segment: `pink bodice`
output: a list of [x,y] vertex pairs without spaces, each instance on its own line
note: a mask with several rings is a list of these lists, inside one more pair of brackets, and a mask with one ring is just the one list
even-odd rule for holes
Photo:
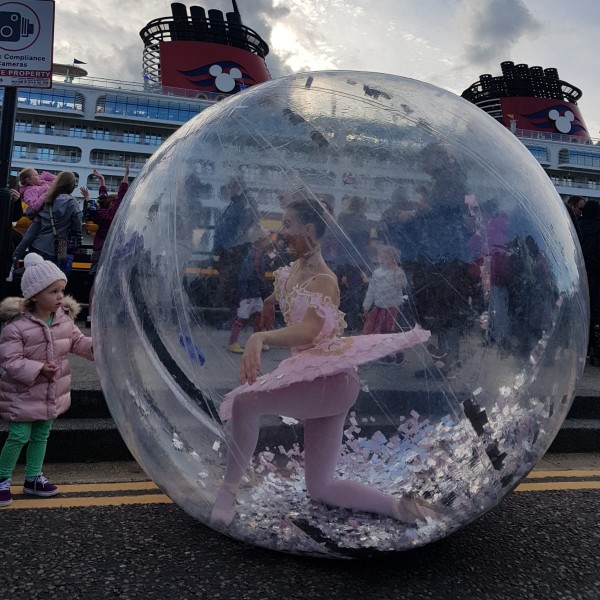
[[318,336],[310,346],[293,349],[292,356],[282,361],[274,370],[260,376],[254,384],[245,383],[226,394],[219,408],[219,415],[223,421],[231,418],[233,401],[247,394],[279,390],[283,394],[286,388],[296,383],[312,381],[318,378],[345,372],[354,377],[357,366],[426,342],[431,334],[417,326],[411,330],[397,333],[363,335],[348,337],[340,337],[346,326],[344,315],[333,302],[331,298],[317,292],[307,291],[306,286],[313,278],[289,290],[285,290],[291,267],[283,267],[275,272],[275,296],[283,313],[286,325],[290,326],[300,323],[309,308],[313,308],[324,321]]
[[279,304],[287,326],[298,324],[302,321],[308,308],[313,308],[319,317],[324,319],[321,330],[314,342],[314,346],[327,339],[342,335],[346,326],[344,315],[333,302],[331,298],[320,293],[306,290],[306,286],[313,278],[295,286],[290,290],[286,290],[286,286],[290,272],[290,266],[285,266],[275,271],[275,296]]

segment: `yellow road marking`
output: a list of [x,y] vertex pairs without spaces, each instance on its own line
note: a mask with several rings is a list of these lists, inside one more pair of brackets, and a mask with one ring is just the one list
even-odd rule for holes
[[162,494],[154,494],[150,495],[128,496],[102,497],[70,497],[62,498],[58,497],[34,499],[14,500],[12,504],[6,508],[7,510],[22,509],[72,508],[77,507],[106,506],[132,505],[145,504],[171,504],[173,500]]
[[556,471],[534,470],[527,477],[527,479],[544,478],[558,477],[571,478],[600,477],[600,471],[594,470],[564,470]]
[[536,483],[521,483],[514,491],[521,492],[548,491],[570,490],[593,489],[600,489],[600,481],[573,481],[569,482],[558,482]]
[[78,484],[61,484],[58,486],[61,492],[66,493],[79,493],[100,492],[123,491],[133,491],[159,489],[157,485],[151,481],[144,481],[140,482],[106,483]]
[[[66,497],[62,496],[49,498],[25,498],[19,497],[14,500],[12,505],[5,508],[9,510],[90,507],[150,504],[172,504],[172,500],[162,493],[126,496],[110,496]],[[534,492],[589,489],[594,490],[600,490],[600,481],[586,481],[585,478],[600,477],[600,471],[592,470],[572,470],[546,471],[538,470],[529,474],[526,479],[559,478],[579,478],[579,481],[527,482],[519,484],[515,490],[517,492]],[[159,490],[158,486],[153,482],[148,480],[136,482],[78,484],[60,484],[61,493],[90,493],[129,492]]]

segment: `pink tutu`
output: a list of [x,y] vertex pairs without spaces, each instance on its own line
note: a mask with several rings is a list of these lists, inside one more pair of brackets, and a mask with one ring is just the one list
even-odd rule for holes
[[226,394],[219,408],[219,414],[222,420],[228,420],[231,416],[232,404],[234,399],[249,393],[275,390],[284,388],[299,382],[311,381],[320,377],[326,377],[397,352],[427,341],[431,333],[417,326],[408,332],[384,334],[363,335],[352,337],[334,337],[322,340],[311,348],[296,353],[281,362],[276,369],[258,378],[254,384],[245,383]]

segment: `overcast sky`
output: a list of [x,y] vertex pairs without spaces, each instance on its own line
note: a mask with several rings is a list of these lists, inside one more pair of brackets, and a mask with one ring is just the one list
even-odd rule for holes
[[[600,50],[600,0],[405,0],[237,0],[244,24],[256,30],[270,47],[267,65],[273,78],[302,70],[342,69],[385,72],[426,81],[459,94],[484,73],[500,75],[500,63],[505,60],[558,69],[560,78],[584,90],[579,105],[592,137],[600,139],[600,80],[598,73]],[[142,44],[139,32],[150,20],[171,15],[170,2],[163,0],[57,0],[56,5],[54,62],[71,63],[74,58],[84,61],[90,76],[142,82]],[[231,0],[199,0],[183,4],[232,11]]]

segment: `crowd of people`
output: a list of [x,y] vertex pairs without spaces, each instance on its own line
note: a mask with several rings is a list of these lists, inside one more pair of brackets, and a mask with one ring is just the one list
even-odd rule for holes
[[[117,194],[108,194],[103,175],[94,168],[93,176],[99,180],[99,196],[93,201],[86,187],[79,187],[84,200],[83,209],[73,194],[77,186],[77,179],[74,173],[66,171],[56,175],[46,172],[39,173],[32,167],[25,168],[19,174],[19,190],[11,190],[16,204],[13,213],[13,222],[25,215],[31,222],[24,235],[19,234],[16,228],[12,228],[12,252],[11,269],[8,275],[8,282],[13,280],[17,266],[28,252],[35,252],[47,260],[55,261],[68,277],[75,254],[82,245],[82,228],[84,221],[93,223],[96,229],[93,241],[90,275],[93,281],[102,248],[112,221],[129,185],[129,161],[125,161],[125,173]],[[91,308],[93,295],[93,284],[92,282],[89,301]],[[88,323],[91,323],[91,314],[88,314]]]
[[[532,236],[510,236],[508,218],[497,198],[489,198],[484,203],[469,194],[466,173],[442,145],[435,144],[424,149],[419,157],[423,171],[431,179],[410,192],[400,186],[393,194],[389,206],[377,221],[370,220],[367,213],[373,209],[366,198],[350,193],[343,197],[336,215],[329,197],[314,196],[322,205],[325,230],[319,245],[325,262],[336,276],[340,294],[340,310],[344,313],[348,331],[355,334],[390,333],[407,329],[418,323],[432,332],[435,338],[427,347],[440,370],[433,372],[422,369],[415,373],[415,377],[450,377],[461,364],[460,339],[467,327],[478,319],[485,320],[484,342],[508,352],[512,350],[510,315],[516,315],[523,328],[516,347],[526,353],[527,339],[539,335],[538,327],[527,323],[534,310],[543,316],[541,326],[547,329],[553,298],[543,298],[534,306],[536,274],[543,274],[546,259]],[[286,237],[279,232],[260,232],[261,215],[242,181],[237,180],[230,203],[216,227],[214,241],[215,264],[221,280],[216,306],[233,311],[229,351],[241,354],[240,333],[252,314],[254,332],[273,324],[261,322],[262,299],[272,292],[272,281],[266,281],[265,273],[290,264],[293,258],[287,250]],[[382,363],[403,365],[406,358],[400,353],[380,359]],[[513,282],[532,280],[526,294]],[[250,240],[247,231],[260,238]],[[280,207],[287,208],[283,198]]]

